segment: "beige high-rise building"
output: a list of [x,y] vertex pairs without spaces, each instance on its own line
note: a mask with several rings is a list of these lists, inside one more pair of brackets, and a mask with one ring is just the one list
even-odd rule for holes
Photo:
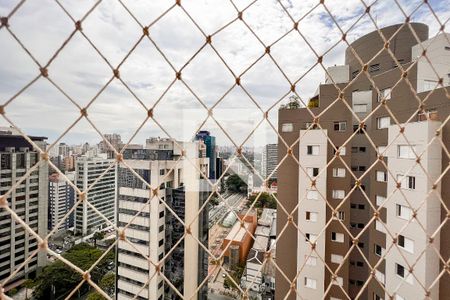
[[[424,24],[410,23],[418,36],[413,36],[408,26],[394,25],[380,30],[389,41],[389,48],[403,68],[408,69],[407,75],[403,74],[387,50],[380,51],[385,45],[378,32],[369,33],[352,43],[345,53],[345,65],[330,67],[324,83],[319,86],[317,94],[309,100],[308,106],[313,114],[321,117],[315,120],[306,108],[283,108],[279,110],[279,131],[282,137],[293,148],[287,149],[282,141],[277,142],[279,160],[291,152],[299,162],[290,156],[278,168],[278,198],[291,216],[278,209],[277,224],[278,233],[277,264],[290,280],[298,279],[292,286],[279,271],[276,280],[276,299],[284,299],[289,292],[289,299],[338,299],[356,298],[363,299],[423,299],[428,295],[433,299],[450,299],[449,272],[434,283],[444,267],[439,255],[448,263],[450,251],[450,226],[448,222],[439,227],[448,218],[445,207],[450,205],[450,177],[445,171],[449,163],[446,151],[450,145],[450,124],[446,123],[450,113],[449,91],[450,79],[450,35],[445,33],[428,40],[428,27]],[[423,51],[416,38],[427,48],[427,56],[434,68],[421,55]],[[367,65],[364,69],[354,55],[353,49]],[[417,166],[415,153],[420,155],[421,166]],[[399,135],[400,127],[404,127],[405,138]],[[341,96],[333,83],[345,91]],[[391,249],[393,240],[390,234],[394,234],[396,245]],[[368,263],[376,268],[372,275]],[[414,276],[408,273],[412,263]],[[330,275],[339,268],[335,278]],[[442,176],[437,186],[432,184]],[[441,77],[443,86],[437,84]],[[365,121],[359,123],[356,116]],[[380,93],[374,88],[374,84],[379,88]],[[358,239],[353,240],[348,232]],[[406,76],[412,86],[402,76]]]
[[[8,206],[43,239],[47,233],[48,185],[48,165],[44,160],[40,165],[7,196]],[[28,141],[24,138],[13,128],[0,128],[0,193],[3,195],[39,161],[39,154]],[[30,234],[17,222],[13,221],[10,214],[0,207],[0,282],[2,282],[12,274],[38,247],[36,239]],[[26,265],[3,287],[6,292],[19,280],[34,276],[38,270],[46,264],[47,258],[46,253],[41,252],[30,259]],[[45,137],[28,137],[41,148],[45,149]]]
[[[124,153],[124,161],[149,184],[153,186],[159,186],[158,197],[153,196],[153,191],[127,168],[122,165],[119,169],[118,202],[118,227],[123,228],[130,222],[124,233],[132,245],[124,241],[119,241],[117,253],[117,299],[176,299],[180,296],[164,281],[162,276],[155,273],[155,268],[142,254],[146,255],[153,263],[161,263],[161,271],[177,289],[180,294],[192,299],[206,299],[206,285],[196,293],[197,288],[207,275],[207,255],[195,239],[201,240],[207,248],[208,228],[207,211],[197,214],[206,197],[202,188],[199,169],[208,176],[209,164],[209,157],[199,157],[199,143],[181,143],[185,151],[184,155],[189,158],[191,162],[181,156],[182,152],[171,139],[154,138],[147,140],[145,149],[127,149]],[[180,219],[191,225],[191,234],[182,239],[185,229]]]

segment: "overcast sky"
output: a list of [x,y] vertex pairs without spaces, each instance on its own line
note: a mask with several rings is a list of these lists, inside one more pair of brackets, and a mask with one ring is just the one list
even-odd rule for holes
[[[41,78],[6,107],[6,115],[28,134],[48,136],[51,143],[80,116],[78,109],[45,78]],[[80,33],[76,34],[48,68],[50,78],[81,106],[85,106],[112,76],[111,69]],[[9,21],[11,29],[41,64],[45,65],[73,30],[73,22],[54,1],[35,0],[25,2]],[[109,0],[101,2],[82,24],[83,31],[113,66],[117,66],[143,34],[139,26],[117,0]],[[121,77],[148,108],[152,107],[175,77],[174,72],[149,40],[144,38],[120,68]],[[113,80],[88,110],[89,117],[103,133],[119,133],[126,143],[147,116],[146,110],[118,80]],[[181,68],[206,41],[201,32],[178,6],[150,27],[150,35],[176,69]],[[179,139],[190,139],[208,115],[205,109],[181,82],[176,82],[155,108],[154,116],[170,135]],[[210,46],[206,46],[183,70],[182,77],[196,95],[210,108],[236,81]],[[0,32],[0,102],[4,103],[39,73],[38,67],[4,28]],[[240,74],[264,52],[264,47],[240,20],[215,34],[211,42],[235,74]],[[241,88],[235,87],[214,110],[214,115],[237,144],[241,143],[261,120],[262,114]],[[289,91],[289,84],[269,57],[265,56],[242,76],[242,84],[265,111]],[[271,44],[292,28],[292,21],[276,0],[259,0],[243,14],[244,19],[265,45]],[[316,61],[315,55],[295,30],[271,47],[271,54],[291,81],[298,80]],[[182,0],[183,6],[206,34],[211,34],[234,19],[237,13],[230,1]],[[304,36],[320,55],[341,39],[341,34],[324,8],[320,6],[301,21],[299,27]],[[364,12],[361,0],[327,1],[326,4],[344,31],[351,27]],[[141,24],[149,25],[175,1],[128,0],[123,1]],[[403,22],[404,18],[394,0],[378,0],[370,11],[380,27]],[[101,138],[83,118],[61,141],[71,144],[84,142],[97,143]],[[301,97],[307,100],[324,80],[324,70],[318,65],[304,77],[297,86]],[[317,4],[318,0],[282,0],[293,18],[297,20]],[[244,146],[260,145],[277,140],[275,132],[264,121]],[[75,20],[80,19],[95,1],[64,0],[60,1]],[[425,5],[414,12],[411,20],[426,23],[430,28],[430,37],[437,33],[439,25]],[[349,42],[375,29],[374,25],[366,14],[348,34]],[[150,119],[132,142],[143,143],[148,136],[167,136]],[[325,66],[344,63],[345,44],[341,43],[324,57]],[[450,17],[450,0],[435,0],[430,3],[442,23]],[[232,144],[213,120],[209,119],[201,129],[211,130],[220,145]],[[398,0],[407,15],[415,10],[422,0]],[[0,16],[8,15],[18,1],[0,0]],[[278,105],[270,111],[270,121],[276,126]],[[233,1],[240,10],[252,1]],[[3,118],[0,125],[8,125]]]

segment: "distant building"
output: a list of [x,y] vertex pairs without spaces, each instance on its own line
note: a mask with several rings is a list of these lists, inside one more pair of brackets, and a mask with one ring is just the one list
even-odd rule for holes
[[[8,205],[18,216],[28,224],[31,229],[43,237],[47,234],[48,177],[48,166],[44,160],[40,165],[7,196]],[[38,153],[29,142],[25,139],[13,128],[0,128],[0,192],[3,196],[11,189],[12,185],[28,172],[39,160]],[[23,227],[12,219],[10,213],[0,207],[0,283],[10,276],[38,247],[36,239],[25,231]],[[21,279],[27,278],[39,268],[44,266],[47,259],[46,252],[38,252],[7,284],[9,284]],[[45,149],[45,137],[28,137],[41,148]],[[6,284],[5,291],[9,289]]]
[[[109,220],[113,223],[115,222],[116,196],[116,173],[117,166],[113,166],[105,173],[85,195],[85,199]],[[110,166],[115,161],[101,156],[81,156],[76,159],[75,178],[75,182],[78,188],[82,191],[87,190]],[[75,231],[83,236],[94,232],[100,229],[108,226],[106,221],[89,206],[85,200],[75,209]],[[81,195],[77,195],[78,200]]]
[[[119,170],[118,187],[118,227],[123,228],[128,222],[132,222],[125,231],[126,238],[134,245],[119,240],[117,260],[117,300],[136,298],[141,299],[179,299],[178,295],[167,285],[161,276],[155,275],[149,282],[149,275],[155,270],[142,255],[142,252],[154,262],[161,262],[164,274],[183,296],[192,296],[207,275],[207,254],[191,236],[187,236],[179,243],[180,238],[184,235],[185,229],[179,220],[189,223],[197,217],[197,221],[191,225],[191,233],[207,247],[208,229],[207,210],[198,215],[198,211],[208,195],[202,190],[199,171],[189,162],[181,157],[182,152],[172,139],[152,138],[147,140],[145,148],[128,149],[124,150],[124,160],[145,182],[136,177],[129,169],[121,166]],[[180,143],[192,161],[196,161],[199,169],[208,174],[209,167],[207,158],[198,158],[199,150],[199,143]],[[156,199],[147,185],[159,186],[158,195],[162,201]],[[198,293],[196,299],[206,299],[206,284]],[[178,218],[171,213],[175,212]]]
[[73,171],[75,168],[75,158],[77,158],[73,155],[69,155],[69,156],[64,157],[63,162],[65,172],[66,171]]
[[209,131],[199,131],[194,139],[198,140],[202,140],[206,146],[206,157],[208,157],[210,161],[209,168],[210,169],[209,174],[209,178],[212,179],[216,179],[219,177],[217,176],[216,163],[217,154],[216,147],[216,140],[214,136],[211,136]]
[[[48,196],[49,194],[48,215],[48,229],[51,230],[56,227],[59,222],[64,218],[69,210],[73,207],[74,203],[74,190],[57,172],[49,176],[49,189]],[[68,229],[74,225],[74,215],[71,213],[59,227],[58,230]],[[66,175],[70,178],[69,179],[74,180],[74,173]]]
[[217,157],[216,160],[216,179],[219,179],[222,175],[225,168],[224,167],[224,159],[221,157]]
[[261,169],[263,177],[269,179],[275,179],[277,178],[277,174],[276,170],[272,175],[272,173],[275,169],[278,163],[278,144],[268,144],[264,146],[262,154],[261,165]]
[[58,155],[64,157],[65,157],[69,155],[70,148],[67,144],[62,142],[62,143],[59,144],[58,149]]
[[[104,138],[113,146],[116,151],[120,151],[124,145],[119,134],[113,133],[111,134],[104,134]],[[103,140],[98,144],[98,149],[100,153],[107,153],[108,158],[113,158],[114,156],[114,152],[108,144]]]
[[[224,256],[224,263],[232,266],[236,265],[240,263],[245,263],[248,254],[252,245],[253,240],[252,235],[255,231],[257,224],[257,220],[256,211],[251,211],[244,219],[245,212],[239,214],[239,218],[243,219],[244,225],[243,227],[240,222],[236,222],[222,243],[222,247],[225,251]],[[232,244],[229,246],[227,245]]]

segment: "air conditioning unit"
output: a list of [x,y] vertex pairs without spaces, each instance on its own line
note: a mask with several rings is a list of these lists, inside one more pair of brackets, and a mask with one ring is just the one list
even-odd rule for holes
[[13,147],[5,147],[5,152],[11,152],[11,153],[15,152],[15,148]]
[[30,149],[27,147],[20,147],[19,150],[21,152],[29,152]]

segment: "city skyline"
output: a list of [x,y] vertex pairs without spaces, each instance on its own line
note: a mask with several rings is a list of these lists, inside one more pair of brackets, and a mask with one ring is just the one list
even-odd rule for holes
[[[13,122],[30,135],[43,135],[54,141],[62,132],[57,128],[67,127],[76,120],[79,110],[55,88],[43,79],[39,79],[5,109]],[[59,59],[49,66],[49,74],[82,107],[90,101],[112,74],[108,66],[80,35],[76,34]],[[45,16],[38,11],[39,4],[27,1],[10,22],[20,38],[25,39],[39,62],[44,65],[72,28],[71,21],[54,2],[49,0]],[[102,2],[83,24],[83,31],[96,42],[111,65],[117,65],[141,33],[135,22],[131,21],[125,9],[115,2]],[[145,38],[137,50],[121,68],[121,75],[147,107],[151,108],[176,74]],[[147,112],[120,82],[113,81],[88,110],[88,115],[103,133],[112,127],[127,141],[146,118]],[[176,84],[154,109],[154,116],[168,131],[176,140],[190,140],[201,127],[197,128],[207,116],[207,112],[182,83]],[[206,52],[192,62],[192,66],[183,71],[183,77],[204,103],[210,108],[236,81],[212,50],[205,48]],[[193,53],[192,47],[201,43],[201,32],[177,10],[161,20],[162,24],[152,31],[156,40],[174,63],[177,70]],[[262,113],[241,88],[235,87],[219,105],[214,108],[219,122],[239,145],[261,120]],[[288,99],[282,95],[290,90],[290,85],[273,63],[267,59],[261,59],[251,71],[242,76],[242,83],[264,111],[281,98],[280,105]],[[229,27],[214,40],[233,71],[237,74],[264,52],[264,48],[244,25]],[[11,38],[5,37],[3,46],[5,51],[16,55],[1,62],[0,74],[15,74],[0,81],[0,98],[6,100],[17,92],[19,87],[38,75],[39,69]],[[304,41],[290,33],[281,44],[273,47],[271,52],[291,81],[314,65],[317,58]],[[267,44],[290,29],[290,20],[281,7],[258,1],[246,14],[249,23]],[[322,10],[300,23],[302,31],[316,51],[323,52],[340,40],[341,34],[329,16]],[[205,3],[187,3],[187,8],[196,16],[208,17],[201,24],[206,32],[215,30],[236,14],[231,4],[212,5]],[[352,17],[362,13],[365,8],[357,1],[349,1],[344,4],[329,3],[331,11],[343,29],[348,29],[356,21]],[[403,21],[403,16],[394,2],[378,1],[371,8],[380,27]],[[298,84],[298,92],[305,103],[313,95],[318,82],[324,82],[324,69],[316,65]],[[137,2],[128,4],[144,25],[170,5],[156,1],[150,4]],[[94,143],[100,137],[83,118],[65,137],[66,142],[75,143],[81,140]],[[263,121],[250,143],[260,146],[276,142],[276,133]],[[347,33],[348,42],[374,29],[373,21],[365,17]],[[413,13],[412,21],[422,21],[429,25],[431,36],[439,29],[439,25],[424,7]],[[341,63],[346,44],[342,42],[325,56],[323,62],[326,67]],[[135,139],[140,141],[149,136],[168,136],[150,119]],[[295,18],[313,8],[314,1],[298,3],[282,1]],[[233,144],[210,117],[204,127],[215,133],[218,144]],[[444,20],[450,17],[444,1],[429,1],[439,16]],[[77,17],[82,17],[87,7],[66,2],[65,7]],[[42,32],[53,32],[46,36],[46,43],[38,43],[42,33],[33,32],[32,22],[40,22]],[[402,2],[406,12],[412,12],[421,0]],[[0,12],[6,12],[13,4],[13,0],[0,3]],[[276,128],[277,109],[270,109],[269,119]],[[184,30],[173,31],[174,22],[182,22]],[[209,75],[201,76],[204,67],[211,70]],[[242,9],[246,6],[245,1],[238,1],[237,6]],[[37,118],[37,111],[46,114],[47,118]],[[52,18],[52,23],[43,22],[42,18]],[[112,39],[113,31],[118,33],[119,39]],[[10,125],[2,118],[0,126]],[[71,61],[70,57],[78,54],[78,60]],[[113,14],[119,22],[110,22]],[[175,116],[175,122],[163,122]],[[239,44],[245,40],[249,40],[244,47]],[[316,30],[327,34],[317,36]],[[268,141],[259,145],[261,139]],[[243,36],[239,41],[234,36]],[[187,132],[178,132],[180,127]],[[173,43],[173,38],[181,44]]]

